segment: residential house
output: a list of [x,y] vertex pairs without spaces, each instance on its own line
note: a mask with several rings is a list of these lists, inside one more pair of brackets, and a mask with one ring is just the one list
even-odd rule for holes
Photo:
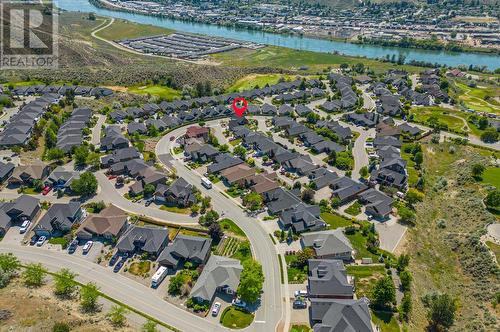
[[371,188],[364,192],[359,195],[359,199],[361,203],[366,204],[365,213],[369,214],[377,218],[383,219],[388,218],[392,210],[392,206],[394,199],[379,191],[375,189]]
[[336,180],[334,180],[330,187],[333,191],[332,196],[340,200],[341,203],[346,203],[355,199],[356,199],[359,194],[369,188],[367,186],[352,179],[347,177],[341,177]]
[[177,235],[173,243],[165,248],[161,253],[158,259],[160,265],[166,266],[174,269],[186,262],[190,262],[197,265],[205,264],[211,252],[211,244],[212,242],[210,238],[182,235]]
[[266,205],[268,209],[269,214],[273,215],[278,214],[294,205],[301,203],[300,199],[289,191],[279,187],[275,189],[263,192],[263,198]]
[[241,158],[235,157],[228,153],[223,153],[225,154],[220,154],[215,157],[215,162],[207,167],[207,172],[210,174],[215,174],[220,172],[228,168],[244,163],[244,162]]
[[371,332],[375,331],[371,322],[370,310],[368,304],[370,303],[366,297],[357,300],[351,299],[329,299],[315,298],[311,299],[310,319],[312,323],[314,332],[352,331],[356,331]]
[[320,219],[320,207],[316,205],[307,205],[303,203],[300,203],[295,205],[290,208],[285,209],[281,214],[280,218],[280,222],[286,230],[291,227],[295,233],[301,233],[305,231],[312,231],[321,229],[326,227],[326,223]]
[[46,184],[50,186],[56,190],[65,190],[70,188],[72,182],[80,177],[80,173],[75,171],[67,170],[62,166],[58,166],[50,173],[45,182]]
[[141,122],[130,122],[127,127],[127,132],[129,135],[140,134],[146,134],[147,132],[147,128],[145,124]]
[[241,273],[243,268],[239,260],[215,255],[211,255],[203,269],[203,270],[191,291],[190,297],[195,299],[199,302],[207,301],[211,302],[216,292],[223,292],[229,294],[234,294],[238,287]]
[[68,203],[56,203],[50,206],[49,208],[33,229],[36,235],[40,236],[55,237],[60,236],[70,231],[73,225],[81,219],[83,213],[80,202],[72,201]]
[[235,184],[240,187],[244,187],[246,179],[255,175],[255,169],[245,164],[240,164],[226,169],[221,172],[221,176],[229,186]]
[[25,220],[29,220],[34,221],[40,210],[39,199],[28,195],[22,195],[11,202],[0,202],[0,236],[4,235],[14,223],[19,223]]
[[208,140],[210,131],[208,127],[193,126],[189,126],[191,127],[188,127],[184,136],[187,139],[193,139],[193,138],[206,143]]
[[162,184],[158,184],[155,194],[155,199],[160,202],[165,203],[171,204],[180,207],[187,207],[197,203],[197,199],[195,193],[195,189],[193,185],[189,184],[186,180],[182,178],[178,178],[169,186]]
[[0,162],[0,183],[6,182],[5,181],[9,178],[10,178],[14,171],[15,167],[15,165],[14,164],[10,162],[6,163]]
[[126,253],[130,255],[146,253],[154,257],[158,257],[161,252],[167,245],[169,241],[168,233],[169,234],[168,229],[155,227],[145,227],[134,225],[130,225],[124,233],[120,237],[117,243],[116,247],[120,253]]
[[50,167],[46,164],[40,161],[35,161],[29,165],[21,165],[16,167],[8,181],[9,185],[22,185],[29,186],[33,185],[33,180],[44,180],[50,172]]
[[353,256],[354,250],[350,242],[344,234],[343,229],[336,229],[332,230],[328,230],[317,232],[304,233],[301,237],[301,245],[305,248],[312,248],[315,253],[315,257],[319,259],[335,259],[349,262],[353,260],[354,254]]
[[84,220],[76,232],[77,239],[85,241],[95,239],[114,240],[119,238],[128,227],[128,217],[127,213],[114,205],[110,205],[97,214],[91,214]]
[[308,292],[310,298],[350,299],[354,299],[354,279],[348,275],[342,260],[328,259],[309,259],[308,264],[309,269],[308,284]]

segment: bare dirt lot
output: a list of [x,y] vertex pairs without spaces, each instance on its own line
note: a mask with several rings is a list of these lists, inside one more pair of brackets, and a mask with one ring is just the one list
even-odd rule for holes
[[[69,325],[72,331],[86,332],[87,331],[117,331],[104,316],[109,309],[109,303],[104,303],[101,312],[93,314],[86,314],[81,312],[77,300],[61,300],[55,297],[49,284],[39,288],[33,289],[25,287],[20,277],[12,280],[6,288],[0,289],[0,308],[9,318],[0,320],[0,331],[52,331],[53,325],[57,322],[63,322]],[[119,331],[137,331],[139,327],[130,325],[131,326],[120,327]]]

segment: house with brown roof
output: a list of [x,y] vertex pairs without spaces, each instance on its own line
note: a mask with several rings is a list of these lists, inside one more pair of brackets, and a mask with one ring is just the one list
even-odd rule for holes
[[113,205],[111,205],[104,209],[98,214],[92,214],[86,218],[76,232],[78,240],[89,240],[93,238],[102,238],[106,240],[109,240],[120,237],[123,232],[128,228],[128,216],[124,211]]
[[8,181],[9,185],[24,185],[31,186],[34,180],[43,180],[47,177],[50,172],[50,167],[45,163],[38,161],[36,161],[29,165],[21,165],[16,168],[12,174]]
[[189,127],[188,127],[185,134],[185,138],[188,139],[193,139],[191,138],[202,140],[203,142],[207,142],[208,141],[209,133],[209,128],[205,127],[195,126],[191,126]]
[[221,172],[221,176],[229,186],[235,184],[244,188],[245,184],[245,179],[255,175],[255,169],[245,164],[240,164],[226,169]]

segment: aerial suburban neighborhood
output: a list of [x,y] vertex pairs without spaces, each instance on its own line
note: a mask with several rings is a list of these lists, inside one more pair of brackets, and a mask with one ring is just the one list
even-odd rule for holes
[[[0,56],[0,295],[0,330],[11,331],[273,331],[288,332],[499,331],[500,294],[500,160],[500,74],[498,50],[498,8],[493,1],[419,1],[242,1],[193,1],[60,0],[38,4],[9,1],[0,5],[2,26],[15,37],[14,16],[28,9],[39,14],[43,22],[33,31],[31,25],[23,28],[45,44],[56,38],[57,65],[48,67],[43,51],[16,53],[16,41],[4,42]],[[18,59],[38,58],[35,68]]]

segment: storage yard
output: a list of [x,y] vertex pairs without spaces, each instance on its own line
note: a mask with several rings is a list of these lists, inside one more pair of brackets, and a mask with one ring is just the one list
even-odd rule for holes
[[189,60],[199,60],[210,54],[225,52],[240,48],[245,48],[256,49],[263,46],[258,44],[239,41],[222,38],[181,33],[176,33],[168,35],[161,35],[121,40],[116,42],[123,46],[142,53],[158,55],[168,57],[179,58]]

